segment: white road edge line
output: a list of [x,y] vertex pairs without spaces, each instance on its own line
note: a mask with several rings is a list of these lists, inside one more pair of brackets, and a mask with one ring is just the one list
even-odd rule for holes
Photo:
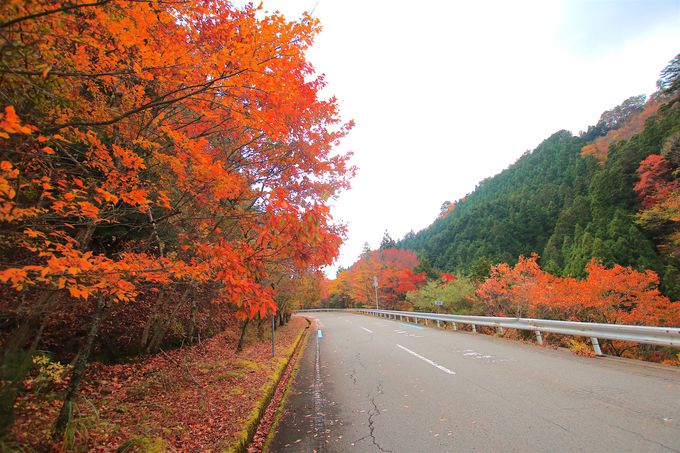
[[435,367],[449,374],[453,375],[457,374],[453,371],[452,371],[445,367],[440,365],[433,361],[424,357],[417,353],[399,344],[397,344],[398,347],[407,352],[422,360]]
[[362,329],[369,333],[374,333],[373,331],[362,326],[360,326]]

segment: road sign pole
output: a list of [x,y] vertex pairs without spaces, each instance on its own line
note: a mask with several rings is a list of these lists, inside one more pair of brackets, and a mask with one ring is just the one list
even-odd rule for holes
[[[437,314],[441,313],[440,312],[440,306],[444,305],[443,304],[443,302],[439,300],[435,300],[434,303],[436,307],[437,311]],[[438,319],[437,321],[437,327],[441,326],[440,325],[440,323]]]
[[379,310],[378,295],[378,277],[376,276],[374,276],[374,282],[375,296],[376,306],[376,310]]

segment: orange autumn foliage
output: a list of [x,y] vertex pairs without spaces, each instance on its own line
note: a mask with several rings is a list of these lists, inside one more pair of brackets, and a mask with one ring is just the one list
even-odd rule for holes
[[673,197],[680,186],[680,183],[672,177],[673,170],[668,160],[657,154],[651,154],[641,162],[637,171],[639,175],[639,180],[634,187],[635,192],[637,193],[643,208],[650,208],[655,205],[666,202],[669,198]]
[[[22,254],[28,257],[19,263],[5,258],[0,280],[18,290],[59,290],[76,299],[88,299],[95,293],[113,301],[133,301],[139,284],[204,284],[216,289],[214,301],[236,307],[243,318],[277,309],[269,282],[279,278],[269,272],[284,265],[288,272],[329,264],[338,253],[343,227],[333,223],[327,201],[347,185],[353,171],[346,155],[332,151],[353,125],[340,122],[336,101],[318,97],[325,83],[304,56],[320,27],[317,20],[307,15],[297,22],[289,22],[279,15],[262,15],[258,7],[239,8],[220,1],[169,2],[114,0],[81,5],[52,1],[9,0],[0,13],[1,26],[11,51],[4,53],[1,75],[4,97],[0,125],[0,143],[4,151],[0,172],[0,216],[5,256]],[[106,232],[118,226],[122,233],[113,235]]]
[[643,209],[637,214],[638,222],[657,237],[659,241],[658,248],[667,259],[680,259],[680,172],[677,161],[678,146],[680,134],[671,138],[663,151],[673,162],[665,157],[657,154],[650,155],[640,163],[638,170],[639,180],[634,187]]
[[607,323],[674,326],[680,324],[680,303],[671,301],[658,291],[659,278],[654,272],[647,270],[643,272],[618,265],[608,268],[593,259],[586,267],[587,278],[581,280],[554,276],[543,271],[537,263],[538,255],[534,254],[530,258],[521,257],[515,266],[501,264],[492,267],[490,277],[477,288],[477,297],[484,305],[489,315],[502,316],[514,316]]
[[609,146],[614,143],[623,140],[628,140],[638,133],[641,132],[647,119],[655,114],[663,103],[662,100],[652,97],[647,102],[642,111],[631,114],[630,118],[620,127],[615,129],[609,130],[606,135],[598,137],[592,142],[582,147],[581,155],[586,156],[593,156],[598,162],[602,163],[606,160],[609,150]]
[[337,278],[331,284],[330,293],[343,293],[356,302],[368,305],[375,305],[374,277],[378,278],[378,298],[380,308],[390,309],[397,308],[399,303],[404,300],[406,293],[416,289],[425,283],[425,272],[414,273],[413,269],[418,265],[419,261],[415,253],[409,250],[404,250],[393,248],[373,250],[364,253],[359,260],[348,269],[340,273]]

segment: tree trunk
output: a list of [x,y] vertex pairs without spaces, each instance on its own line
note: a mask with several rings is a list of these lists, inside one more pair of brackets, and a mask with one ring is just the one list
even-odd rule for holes
[[155,307],[162,303],[165,292],[164,288],[162,288],[159,293],[157,298],[156,305],[153,307],[151,309],[144,327],[140,341],[139,353],[141,354],[145,349],[148,345],[152,326],[156,323],[157,313],[158,311]]
[[262,317],[258,316],[257,329],[257,334],[258,338],[260,341],[264,340],[264,323],[266,319]]
[[92,320],[90,330],[87,335],[82,349],[79,355],[74,368],[71,374],[71,378],[64,401],[54,427],[53,434],[53,438],[57,439],[62,436],[71,417],[72,409],[76,399],[80,384],[84,374],[95,339],[97,335],[105,305],[104,296],[100,296],[97,302],[96,308]]
[[248,324],[250,320],[246,319],[243,323],[239,340],[237,346],[236,353],[241,352],[245,343],[245,336]]
[[88,223],[84,228],[79,229],[76,235],[76,239],[80,245],[79,250],[83,251],[88,249],[91,240],[94,232],[96,228],[96,224],[92,223]]
[[147,346],[146,352],[150,353],[158,351],[162,344],[169,327],[170,323],[175,317],[188,298],[191,289],[190,285],[185,291],[178,302],[173,309],[172,312],[161,318],[157,319],[153,335]]
[[[33,356],[38,346],[43,331],[49,319],[50,303],[55,293],[51,291],[44,291],[39,297],[37,302],[26,318],[12,334],[9,338],[3,356],[3,362],[0,371],[0,379],[4,382],[0,391],[0,438],[4,436],[12,425],[14,420],[14,407],[20,386],[31,366]],[[27,350],[23,350],[32,335],[32,340]]]
[[155,322],[155,312],[152,311],[149,315],[145,324],[140,341],[139,350],[139,354],[142,354],[148,344],[150,335],[151,327]]
[[192,300],[192,303],[188,330],[187,328],[188,334],[188,340],[191,345],[194,341],[195,334],[196,328],[196,318],[197,306],[195,296]]

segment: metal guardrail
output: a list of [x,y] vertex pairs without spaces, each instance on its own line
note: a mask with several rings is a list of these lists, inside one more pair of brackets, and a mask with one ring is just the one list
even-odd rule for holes
[[409,321],[412,318],[417,325],[419,320],[423,320],[427,324],[427,320],[436,321],[438,326],[443,322],[452,324],[453,329],[457,330],[459,324],[471,325],[474,333],[477,326],[485,326],[494,327],[500,331],[505,328],[534,331],[538,344],[543,344],[541,332],[547,332],[565,335],[589,337],[596,354],[603,355],[599,345],[598,339],[616,340],[680,348],[680,327],[659,327],[563,321],[527,318],[471,316],[401,311],[366,309],[310,309],[296,311],[301,312],[330,311],[353,312]]

